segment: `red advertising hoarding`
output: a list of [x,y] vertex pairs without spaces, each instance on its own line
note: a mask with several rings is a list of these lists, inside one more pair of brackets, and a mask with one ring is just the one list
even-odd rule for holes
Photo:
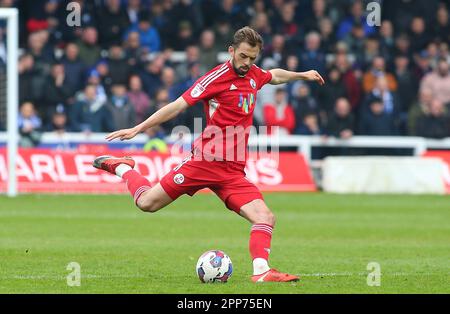
[[445,183],[447,194],[450,194],[450,151],[427,151],[424,155],[424,157],[431,157],[438,158],[442,159],[445,163],[446,166],[443,168],[442,173],[443,179]]
[[[87,151],[61,151],[46,149],[20,149],[17,161],[18,192],[32,193],[36,192],[43,193],[123,193],[127,192],[125,185],[121,183],[121,179],[92,167],[92,161],[98,154]],[[315,191],[316,187],[305,159],[300,154],[287,152],[278,154],[278,160],[269,155],[261,156],[250,155],[246,169],[247,177],[263,191]],[[137,170],[147,178],[153,184],[157,182],[168,172],[182,161],[182,157],[154,152],[146,153],[138,151],[102,151],[101,155],[131,156],[135,159]],[[0,148],[0,191],[6,191],[8,178],[6,150]]]

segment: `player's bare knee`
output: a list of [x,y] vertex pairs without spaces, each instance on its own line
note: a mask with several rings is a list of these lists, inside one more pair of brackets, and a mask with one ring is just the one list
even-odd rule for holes
[[262,223],[274,226],[276,222],[276,218],[274,214],[268,209],[266,209],[258,211],[257,217],[257,221],[254,223]]
[[264,214],[263,220],[264,219],[266,224],[268,224],[272,226],[274,226],[276,222],[276,218],[274,214],[270,211],[266,212]]
[[146,212],[153,213],[159,210],[160,209],[159,202],[157,202],[154,198],[148,197],[141,197],[137,200],[136,204],[142,211]]

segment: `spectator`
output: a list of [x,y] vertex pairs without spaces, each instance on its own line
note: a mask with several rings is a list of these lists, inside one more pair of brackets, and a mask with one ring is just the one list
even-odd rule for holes
[[[363,58],[359,60],[359,62],[362,66],[363,70],[369,68],[372,64],[375,57],[380,56],[380,43],[377,37],[371,36],[366,39],[364,43],[364,51],[362,57]],[[382,58],[386,60],[384,57]]]
[[65,48],[65,54],[61,62],[62,62],[66,76],[67,85],[70,89],[70,95],[74,95],[76,91],[80,90],[83,87],[81,83],[85,81],[85,76],[86,68],[84,64],[79,57],[79,49],[77,45],[73,43],[68,43]]
[[355,120],[353,115],[351,112],[351,106],[349,102],[346,98],[341,97],[337,99],[335,104],[334,111],[330,116],[327,126],[327,133],[332,136],[344,139],[348,139],[352,137],[354,133]]
[[343,39],[343,40],[347,45],[349,49],[355,57],[360,66],[364,66],[364,47],[366,39],[366,36],[364,32],[364,25],[358,22],[355,22],[350,31]]
[[98,43],[98,34],[97,29],[91,26],[90,26],[83,28],[81,39],[77,41],[77,45],[79,50],[79,57],[81,61],[88,67],[93,66],[100,58],[101,49]]
[[[254,124],[256,127],[260,125],[265,125],[264,119],[263,108],[265,103],[272,102],[275,97],[275,91],[280,87],[284,88],[286,85],[277,85],[265,84],[261,89],[258,94],[256,101],[256,105],[253,112],[254,118]],[[268,71],[276,67],[276,61],[270,58],[266,58],[262,64],[262,68]]]
[[52,113],[50,122],[47,124],[46,129],[47,132],[55,132],[61,134],[66,132],[71,131],[68,125],[68,118],[66,112],[63,105],[59,104]]
[[434,96],[436,98],[445,104],[450,104],[450,77],[449,64],[446,59],[440,59],[437,67],[435,71],[426,75],[421,82],[420,89],[426,88],[431,89]]
[[364,9],[362,1],[356,0],[350,7],[350,11],[347,17],[341,21],[338,27],[337,36],[339,40],[344,39],[351,31],[354,25],[361,25],[363,32],[364,36],[367,36],[375,32],[375,27],[371,26],[366,23],[366,18],[364,15]]
[[174,3],[173,7],[170,11],[170,17],[172,21],[178,21],[185,20],[189,22],[192,27],[192,30],[195,35],[199,34],[204,25],[204,23],[200,5],[201,1],[185,0],[179,0]]
[[327,76],[326,83],[323,87],[319,89],[317,96],[318,102],[320,105],[322,111],[328,115],[334,111],[335,103],[337,99],[346,96],[346,92],[345,85],[342,79],[340,71],[336,67],[332,67],[329,71]]
[[110,112],[103,102],[99,101],[96,92],[96,86],[92,85],[87,85],[79,100],[71,107],[71,111],[69,117],[71,128],[74,132],[83,132],[87,133],[94,132],[111,132],[116,129],[113,118]]
[[[211,69],[217,65],[218,63],[217,59],[217,55],[219,51],[215,49],[215,35],[212,30],[206,29],[201,33],[200,40],[200,51],[199,62],[207,69]],[[190,62],[194,62],[197,60],[190,60]]]
[[[107,94],[105,89],[102,83],[100,75],[97,70],[93,69],[95,70],[90,71],[89,76],[88,74],[87,84],[92,85],[95,87],[96,91],[96,95],[97,101],[103,104],[105,104],[107,100]],[[82,91],[77,93],[75,97],[77,101],[81,99],[84,91]]]
[[[186,57],[186,61],[180,63],[175,66],[176,76],[178,79],[183,80],[189,76],[189,70],[188,65],[191,64],[196,63],[200,63],[200,51],[199,46],[198,46],[194,44],[186,47],[185,51]],[[202,74],[205,74],[209,69],[200,64],[200,69]]]
[[150,12],[152,19],[152,24],[157,30],[160,35],[161,43],[162,46],[165,46],[167,38],[171,35],[169,27],[171,23],[171,19],[168,15],[168,11],[164,9],[164,3],[161,1],[151,1],[150,8]]
[[249,16],[243,6],[244,4],[234,0],[221,0],[220,3],[219,15],[230,22],[231,26],[232,24],[235,29],[240,28],[247,24],[248,19],[249,21]]
[[127,9],[126,9],[128,16],[128,18],[132,26],[136,26],[139,22],[140,18],[139,17],[140,12],[141,14],[143,3],[139,0],[128,0],[127,3]]
[[229,21],[223,17],[219,17],[215,26],[214,30],[216,39],[215,46],[216,50],[220,51],[229,44],[230,38],[232,38],[234,32],[232,27]]
[[380,31],[380,53],[390,64],[391,60],[386,58],[388,58],[394,55],[395,45],[394,33],[394,29],[391,21],[387,20],[383,20],[381,24]]
[[430,138],[440,139],[450,137],[450,119],[446,113],[444,105],[441,100],[435,98],[430,102],[429,107],[429,114],[423,116],[418,119],[415,133],[419,136]]
[[50,113],[54,110],[57,104],[61,103],[68,104],[70,96],[73,96],[73,91],[71,87],[68,82],[67,75],[66,76],[64,65],[60,63],[55,63],[52,67],[51,75],[48,78],[46,83],[44,87],[45,91],[42,104],[44,105],[39,108],[40,115],[44,118],[46,124],[50,117]]
[[103,48],[107,48],[114,44],[116,45],[120,45],[122,37],[125,31],[129,26],[130,22],[127,13],[121,5],[120,0],[105,0],[104,5],[105,6],[98,11],[98,28],[100,36],[100,43]]
[[369,110],[363,113],[360,121],[359,132],[361,135],[376,136],[388,136],[397,135],[398,133],[395,125],[393,116],[387,113],[384,107],[383,100],[380,98],[372,98],[368,104]]
[[413,72],[415,76],[417,81],[421,81],[424,77],[424,76],[433,71],[432,65],[431,67],[432,62],[431,58],[427,51],[423,51],[418,54],[417,53],[414,57],[415,64],[414,62]]
[[[154,105],[150,107],[149,111],[147,115],[149,116],[169,103],[169,94],[167,90],[163,88],[161,88],[156,91]],[[176,122],[180,120],[178,119],[182,119],[182,115],[178,115],[175,119],[171,120],[168,121],[160,125],[160,131],[165,135],[166,135],[170,134],[173,127],[179,124]]]
[[328,19],[327,14],[327,4],[325,0],[313,0],[312,3],[312,13],[307,16],[305,21],[303,22],[302,23],[307,31],[316,31],[320,29],[320,24],[324,19]]
[[294,46],[301,42],[303,35],[303,31],[301,27],[297,23],[295,19],[295,3],[290,1],[288,2],[284,2],[281,6],[280,17],[281,15],[281,22],[274,22],[272,26],[272,30],[277,33],[283,34],[288,45],[292,45]]
[[445,59],[447,59],[447,63],[450,63],[450,56],[449,43],[445,42],[441,42],[438,49],[439,51],[439,57]]
[[144,63],[145,58],[147,55],[147,49],[140,46],[140,37],[139,33],[135,31],[130,31],[128,35],[124,44],[124,54],[128,64],[130,67],[131,71],[138,71],[139,67]]
[[71,42],[75,41],[80,38],[83,34],[85,28],[96,29],[97,21],[96,5],[96,1],[82,0],[77,0],[76,2],[80,8],[80,20],[81,26],[74,26],[71,24],[67,23],[67,18],[69,13],[67,9],[68,1],[51,0],[47,2],[58,2],[59,6],[58,11],[58,28],[55,30],[53,30],[55,39],[59,41],[60,40],[64,42]]
[[424,18],[419,16],[415,16],[411,22],[410,31],[411,44],[411,48],[413,52],[418,52],[425,48],[427,43],[431,40],[431,36],[428,33],[426,28],[426,24]]
[[312,112],[318,115],[320,111],[319,106],[316,100],[312,97],[310,89],[308,85],[301,81],[298,81],[294,87],[294,91],[295,95],[292,102],[292,105],[294,109],[297,122],[301,122],[306,114]]
[[435,25],[434,30],[434,39],[443,42],[450,42],[450,24],[449,15],[447,7],[443,4],[441,4],[436,14],[436,18],[437,22]]
[[48,43],[48,31],[41,30],[30,34],[28,40],[28,52],[33,58],[33,62],[34,82],[33,87],[35,88],[32,94],[33,94],[35,101],[40,101],[44,96],[44,86],[47,76],[50,72],[50,66],[54,61],[54,56]]
[[133,127],[136,123],[136,114],[133,105],[129,101],[127,94],[127,90],[125,85],[119,84],[114,84],[111,90],[112,94],[107,104],[107,107],[111,113],[114,122],[113,122],[116,129],[124,129]]
[[310,113],[306,113],[301,121],[300,125],[296,128],[295,133],[295,134],[302,135],[324,135],[324,133],[321,127],[320,128],[319,120],[318,116],[314,113],[312,112],[308,112]]
[[95,76],[94,77],[98,75],[100,82],[99,84],[103,87],[106,93],[108,94],[110,93],[110,89],[113,82],[113,81],[110,74],[109,65],[107,61],[108,60],[100,60],[95,66],[95,68],[90,72],[91,76]]
[[[298,72],[299,64],[298,58],[296,55],[292,54],[286,57],[286,64],[284,67],[289,71]],[[294,96],[294,92],[293,87],[295,86],[295,82],[290,82],[286,84],[286,88],[288,99],[288,103],[292,103],[292,100]]]
[[36,113],[33,103],[29,102],[25,102],[20,106],[20,110],[18,118],[18,124],[20,136],[19,145],[22,147],[33,147],[38,145],[41,137],[41,132],[42,122]]
[[161,43],[160,36],[157,29],[151,24],[149,12],[143,11],[138,14],[139,19],[137,25],[133,25],[128,31],[125,37],[126,41],[131,32],[135,32],[139,33],[140,46],[148,53],[160,52],[161,48]]
[[49,68],[48,64],[52,63],[55,59],[53,51],[51,46],[48,41],[49,39],[49,32],[45,30],[41,30],[33,32],[29,35],[28,40],[28,51],[33,57],[35,62],[35,66],[39,69],[47,73],[49,72]]
[[33,56],[29,53],[24,53],[19,59],[18,65],[19,79],[19,102],[22,103],[26,101],[29,101],[34,103],[42,98],[45,82],[46,84],[46,76],[42,72],[35,68],[34,64],[34,60]]
[[275,134],[275,132],[279,135],[287,135],[292,133],[294,129],[295,125],[295,115],[293,109],[291,105],[287,103],[287,94],[284,88],[280,88],[276,90],[274,102],[272,103],[266,103],[263,110],[264,114],[264,120],[267,127],[268,127],[267,132],[268,135]]
[[129,64],[125,58],[125,54],[122,47],[118,45],[112,45],[109,50],[109,56],[107,60],[109,72],[109,77],[111,80],[111,85],[118,84],[125,85],[127,82],[131,70]]
[[265,45],[270,42],[270,41],[272,37],[272,31],[268,15],[264,12],[258,12],[252,19],[250,24],[252,28],[256,30],[262,37]]
[[136,114],[136,122],[139,123],[143,122],[147,118],[146,114],[150,109],[150,99],[146,93],[142,89],[142,83],[140,77],[137,75],[132,75],[129,79],[129,90],[127,95],[130,103],[133,107]]
[[[206,126],[205,114],[203,109],[203,105],[196,105],[181,113],[180,118],[177,120],[177,124],[186,126],[192,132],[190,133],[198,132],[198,129],[195,129],[195,119],[197,118],[201,119],[203,128]],[[189,73],[188,77],[180,83],[176,85],[176,89],[179,95],[180,95],[196,82],[201,75],[200,64],[197,62],[193,62],[188,65]]]
[[375,87],[378,77],[385,77],[390,91],[396,91],[398,86],[397,87],[397,82],[394,75],[390,73],[386,72],[385,65],[385,60],[380,56],[378,56],[373,59],[372,66],[363,76],[363,89],[365,93],[370,93]]
[[359,107],[362,97],[363,91],[360,83],[358,80],[357,73],[351,67],[347,54],[343,53],[336,54],[335,64],[338,70],[340,71],[342,79],[345,85],[346,95],[349,100],[353,110]]
[[185,50],[187,46],[194,44],[195,44],[195,39],[194,34],[191,23],[189,21],[183,20],[178,24],[178,29],[176,34],[172,39],[168,46],[176,51],[181,51]]
[[167,90],[169,94],[168,98],[169,102],[171,102],[177,99],[181,94],[178,90],[175,79],[175,72],[173,68],[167,66],[163,68],[161,75],[161,80],[163,84],[163,88]]
[[321,50],[320,51],[321,39],[320,34],[316,32],[311,32],[307,34],[305,41],[305,51],[301,53],[299,57],[300,69],[302,71],[307,71],[312,69],[316,69],[320,73],[324,73],[326,68],[325,63],[325,56]]
[[440,58],[439,57],[439,51],[438,44],[435,42],[429,42],[424,50],[426,52],[430,59],[430,64],[432,68],[436,68]]
[[411,48],[411,43],[410,39],[406,33],[401,33],[403,34],[398,35],[395,40],[394,50],[394,54],[396,55],[401,54],[407,55],[409,59],[411,59],[413,55]]
[[139,73],[143,84],[144,90],[151,98],[155,98],[155,94],[158,89],[162,87],[162,82],[160,77],[165,61],[163,55],[158,55],[145,66],[144,70]]
[[[333,50],[336,43],[336,37],[333,28],[333,23],[331,19],[326,17],[325,18],[321,18],[319,22],[319,28],[321,39],[321,47],[323,51],[328,52],[332,51]],[[323,1],[325,0],[321,0],[319,1]]]
[[401,112],[408,112],[416,96],[412,91],[417,90],[418,86],[418,83],[409,67],[409,58],[405,55],[399,55],[395,57],[395,70],[394,74],[397,82],[398,82],[398,87],[397,92],[399,97],[402,101],[402,105]]
[[160,153],[166,154],[170,152],[169,147],[165,141],[164,136],[165,138],[165,135],[160,126],[154,126],[145,130],[145,134],[149,137],[143,148],[144,153],[145,152],[156,151]]
[[416,130],[417,120],[423,116],[428,115],[429,111],[429,107],[433,97],[432,89],[424,88],[419,91],[419,98],[417,102],[413,105],[411,107],[408,113],[408,125],[409,135],[416,135]]
[[281,65],[285,63],[286,59],[285,46],[285,40],[283,35],[279,34],[274,34],[272,38],[272,40],[271,44],[268,48],[268,49],[264,51],[264,52],[262,57],[263,63],[265,58],[269,58],[275,61],[276,67],[280,67]]
[[376,85],[372,91],[367,95],[366,102],[364,107],[364,111],[368,111],[370,105],[373,101],[373,99],[380,99],[383,105],[383,109],[386,114],[392,117],[393,120],[397,127],[402,123],[401,118],[401,104],[396,93],[390,91],[388,87],[388,83],[386,77],[382,76],[379,76],[376,82]]

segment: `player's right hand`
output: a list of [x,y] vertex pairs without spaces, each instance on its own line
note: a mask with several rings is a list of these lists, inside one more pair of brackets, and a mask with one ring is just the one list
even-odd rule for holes
[[135,128],[131,128],[127,129],[122,129],[111,133],[106,136],[106,140],[109,141],[119,138],[121,141],[126,140],[132,139],[134,137],[139,133],[137,129]]

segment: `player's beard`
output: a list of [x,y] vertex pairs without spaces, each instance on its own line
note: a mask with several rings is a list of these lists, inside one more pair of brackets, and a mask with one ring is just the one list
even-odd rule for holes
[[250,68],[245,66],[240,66],[238,69],[235,65],[235,63],[236,63],[234,59],[232,61],[232,65],[235,72],[240,76],[245,76],[248,72]]

